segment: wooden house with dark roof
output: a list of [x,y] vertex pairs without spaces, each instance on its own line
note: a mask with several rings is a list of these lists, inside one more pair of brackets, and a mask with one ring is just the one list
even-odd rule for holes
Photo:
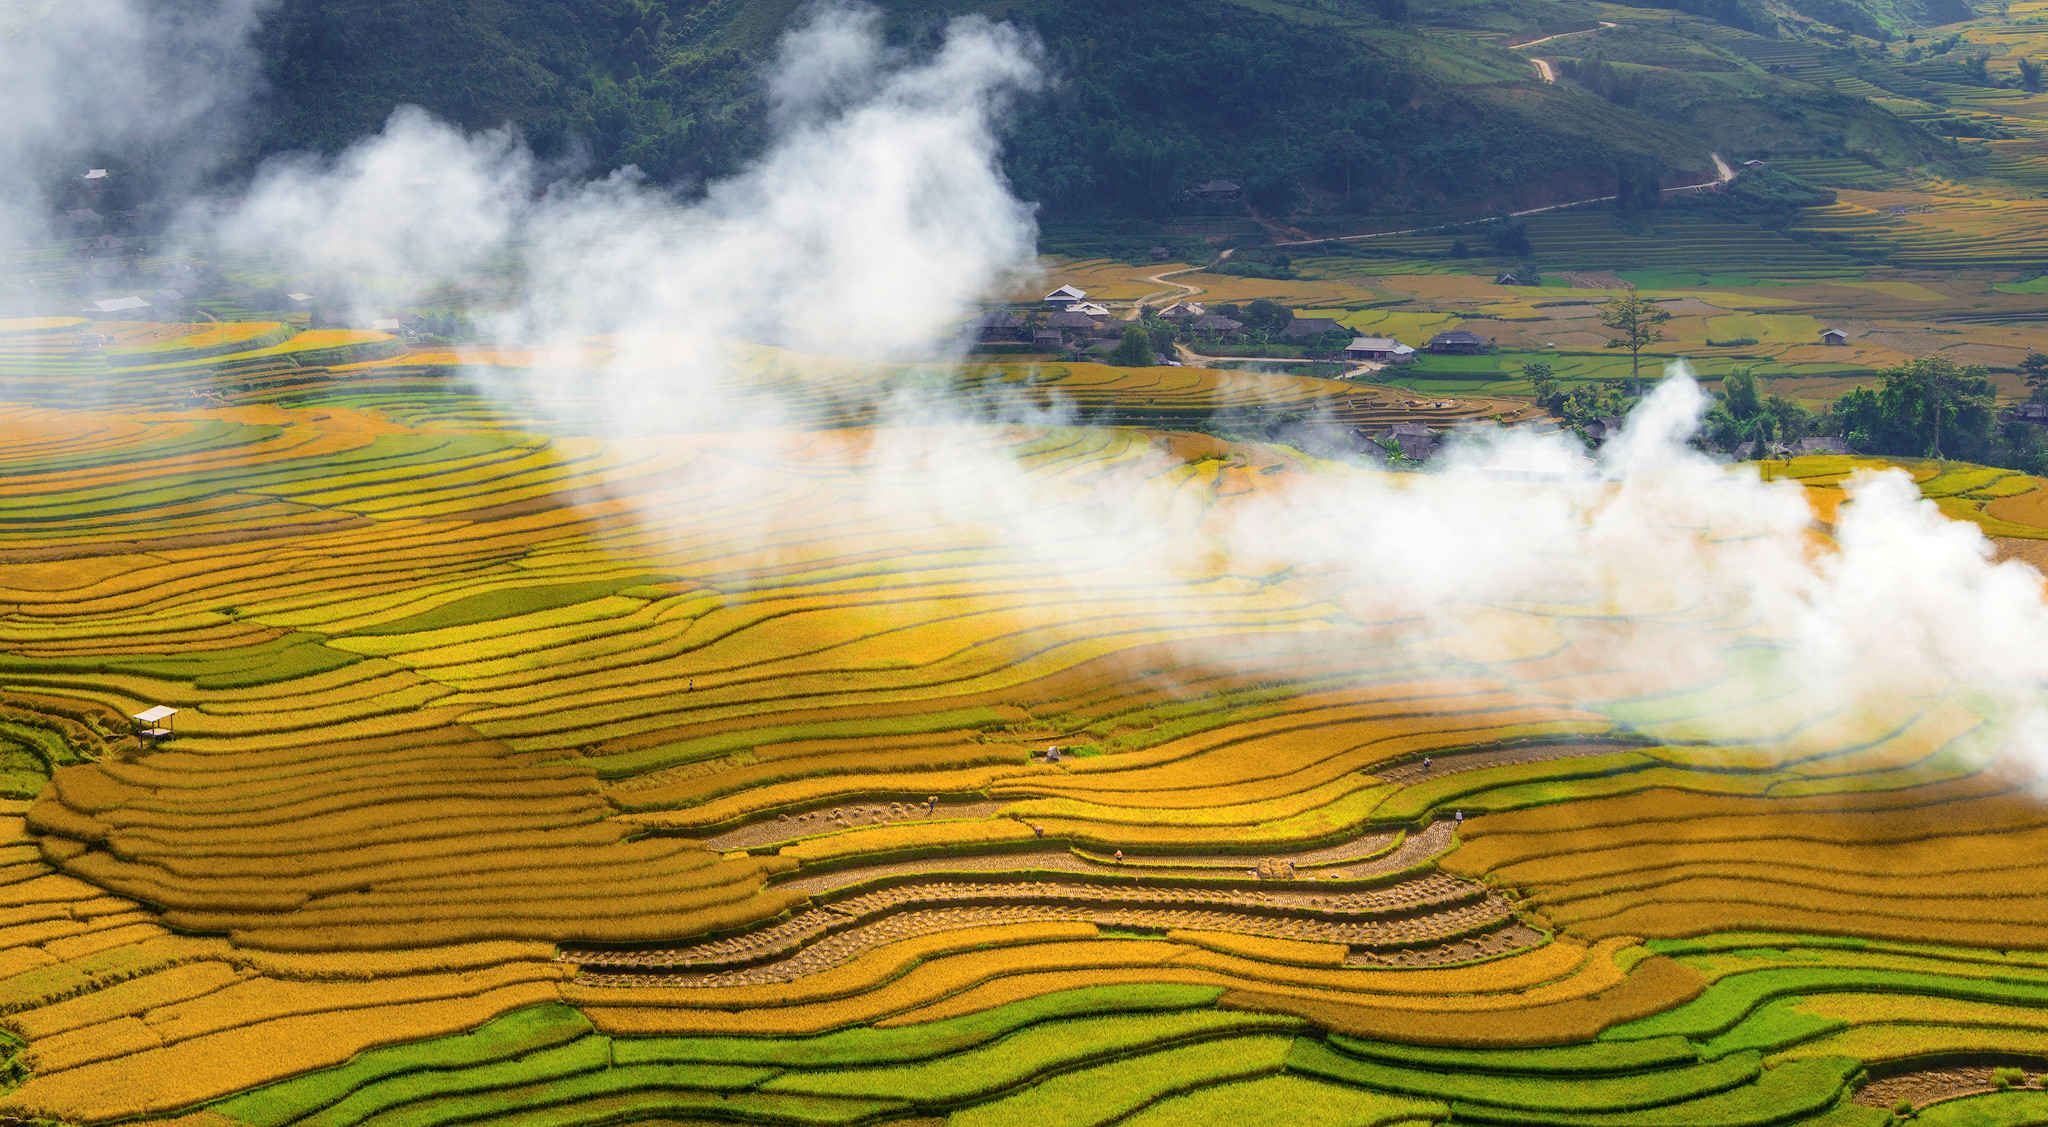
[[1020,342],[1028,339],[1025,319],[1012,310],[989,310],[976,323],[976,335],[978,340],[988,343],[1007,342]]
[[1218,178],[1195,184],[1187,190],[1187,195],[1194,200],[1211,203],[1237,202],[1243,198],[1243,190],[1241,185],[1234,181]]
[[1049,327],[1071,335],[1091,335],[1100,329],[1100,322],[1086,313],[1070,310],[1063,310],[1045,316],[1044,323]]
[[1281,330],[1280,339],[1292,343],[1312,343],[1328,334],[1345,333],[1349,331],[1337,319],[1318,317],[1296,317]]
[[1437,354],[1479,354],[1489,350],[1491,343],[1488,339],[1467,330],[1457,329],[1438,333],[1425,345],[1425,350]]

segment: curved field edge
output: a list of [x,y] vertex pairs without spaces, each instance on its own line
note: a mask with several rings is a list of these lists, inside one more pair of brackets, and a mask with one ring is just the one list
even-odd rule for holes
[[1216,991],[1135,986],[1060,992],[943,1021],[893,1029],[856,1028],[814,1037],[606,1037],[572,1008],[554,1006],[517,1012],[469,1034],[365,1053],[350,1063],[208,1105],[196,1122],[225,1122],[257,1127],[446,1124],[483,1121],[599,1122],[616,1115],[674,1115],[689,1109],[724,1108],[715,1117],[767,1123],[864,1123],[942,1114],[961,1124],[1098,1124],[1234,1104],[1256,1091],[1283,1101],[1256,1114],[1265,1118],[1341,1110],[1348,1124],[1459,1121],[1580,1125],[1639,1123],[1744,1124],[1858,1121],[1841,1115],[1842,1093],[1856,1062],[1826,1059],[1765,1071],[1754,1055],[1701,1062],[1682,1041],[1602,1059],[1563,1050],[1529,1059],[1562,1071],[1546,1077],[1527,1074],[1522,1050],[1461,1057],[1458,1073],[1388,1063],[1401,1048],[1320,1035],[1296,1021],[1213,1008]]
[[[1326,678],[1203,684],[1235,695],[1203,717],[1171,699],[1116,698],[1089,663],[1136,651],[1134,640],[1254,647],[1262,635],[1330,630],[1338,609],[1275,590],[1215,583],[1167,609],[1218,616],[1207,636],[1101,606],[1078,638],[997,627],[1050,605],[1023,567],[962,549],[917,553],[909,588],[885,563],[789,540],[771,573],[710,553],[678,565],[601,494],[642,488],[680,466],[674,451],[531,436],[457,401],[419,396],[421,373],[374,365],[343,378],[297,365],[245,372],[251,396],[290,384],[328,420],[315,448],[293,411],[250,404],[229,420],[167,418],[16,455],[0,542],[9,562],[6,680],[119,716],[153,700],[190,701],[183,735],[148,758],[59,773],[38,804],[42,843],[14,860],[10,959],[34,961],[42,1029],[21,1057],[177,1070],[210,1045],[224,1076],[264,1041],[353,1034],[382,990],[440,991],[462,1015],[481,990],[498,1010],[569,997],[592,1029],[512,1057],[393,1076],[386,1122],[651,1115],[873,1121],[941,1110],[973,1123],[1157,1114],[1254,1083],[1322,1095],[1367,1076],[1417,1102],[1358,1114],[1558,1123],[1601,1114],[1734,1123],[1763,1109],[1852,1118],[1861,1112],[1755,1096],[1797,1082],[1839,1096],[1851,1062],[2027,1033],[2025,1022],[1952,968],[1842,968],[1726,1002],[1735,979],[1700,951],[1633,948],[1712,935],[1732,905],[1770,926],[1892,939],[1939,933],[1995,951],[2028,943],[2035,870],[2000,856],[1890,872],[1822,830],[1717,869],[1655,863],[1670,821],[1628,816],[1626,803],[1770,802],[1773,822],[1795,816],[1802,793],[1848,804],[1887,801],[1970,769],[1941,755],[1955,735],[1938,701],[1874,721],[1758,731],[1757,743],[1796,742],[1790,762],[1713,761],[1687,742],[1689,723],[1721,706],[1710,685],[1632,686],[1592,714],[1546,710],[1453,724],[1570,671],[1572,616],[1531,609],[1518,645],[1471,655],[1501,679],[1393,690],[1412,672],[1374,653],[1367,694],[1420,702],[1329,723],[1286,715]],[[1414,828],[1453,809],[1477,814],[1446,866],[1511,890],[1564,937],[1610,937],[1580,965],[1478,999],[1514,959],[1450,969],[1405,991],[1321,953],[1064,925],[985,932],[972,953],[907,942],[793,988],[695,996],[578,986],[528,946],[429,980],[368,957],[395,944],[595,932],[621,942],[672,937],[678,926],[738,927],[779,905],[747,898],[794,863],[815,872],[964,851],[959,826],[820,834],[761,856],[713,856],[686,835],[875,795],[1013,801],[996,845],[1022,841],[1032,822],[1094,857],[1138,843],[1165,853],[1326,842],[1374,824]],[[668,1024],[797,1034],[865,1021],[908,1030],[1074,985],[1134,976],[1229,992],[1164,1033],[1160,1013],[1116,1019],[1005,1089],[963,1091],[952,1104],[887,1085],[876,1061],[784,1078],[756,1062],[617,1058]],[[1455,1075],[1523,1077],[1499,1085],[1428,1087],[1386,1044],[1573,1044],[1645,1021],[1712,1013],[1677,1032],[1697,1060],[1644,1056],[1623,1077],[1557,1056],[1606,1107],[1576,1106],[1497,1059],[1459,1059]],[[1079,479],[1151,457],[1152,438],[1078,428],[1006,438],[1021,457]],[[1657,735],[1597,756],[1383,781],[1430,751],[1457,753],[1616,732]],[[1206,504],[1304,464],[1282,455],[1208,451],[1161,482]],[[174,977],[88,961],[125,943],[209,943],[156,926],[234,933],[244,953],[180,964]],[[1922,489],[2023,530],[2034,514],[2010,477],[1925,473]],[[2006,882],[2019,889],[1962,918],[1917,909],[1868,880],[1911,891],[1937,881]],[[1898,838],[1948,848],[2022,841],[2028,827],[1986,814]],[[1539,824],[1546,811],[1616,811],[1604,856]],[[1719,807],[1686,842],[1727,850],[1756,838]],[[259,1000],[306,1022],[231,1038]],[[1883,1007],[1888,995],[1967,1008],[1915,1023]],[[1086,749],[1056,772],[1025,757],[1051,741]],[[715,540],[745,521],[720,511],[681,531]],[[1796,465],[1817,495],[1855,465]],[[132,894],[159,912],[41,868],[47,862]],[[81,567],[80,547],[119,542],[119,559]],[[1122,1081],[1138,1102],[1113,1106],[1098,1093]],[[422,929],[420,901],[452,906]],[[130,1114],[108,1090],[97,1118]],[[1816,886],[1847,899],[1812,910]],[[999,605],[961,614],[964,593]],[[805,474],[831,461],[822,439]],[[1262,766],[1287,749],[1292,772]]]

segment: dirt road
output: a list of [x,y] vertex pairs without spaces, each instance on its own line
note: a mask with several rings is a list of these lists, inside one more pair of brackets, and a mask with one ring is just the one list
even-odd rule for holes
[[1508,45],[1510,49],[1521,50],[1559,39],[1586,34],[1616,27],[1616,23],[1608,21],[1598,21],[1598,26],[1574,31],[1559,33],[1520,43]]
[[1206,270],[1228,259],[1236,248],[1224,249],[1211,263],[1145,276],[1140,280],[1174,288],[1156,291],[1140,298],[1127,310],[1123,319],[1127,321],[1135,321],[1142,315],[1142,311],[1161,298],[1172,297],[1183,300],[1205,292],[1203,287],[1170,281],[1169,279],[1185,274]]
[[[1520,50],[1567,37],[1588,34],[1617,26],[1614,22],[1599,21],[1596,27],[1550,35],[1523,43],[1509,45],[1511,49]],[[1530,60],[1540,79],[1546,83],[1553,84],[1557,81],[1554,68],[1549,60],[1532,57]]]
[[[1276,246],[1300,246],[1328,242],[1355,241],[1422,233],[1445,225],[1440,224],[1435,227],[1423,227],[1335,236],[1321,239],[1297,240],[1270,244]],[[1716,170],[1714,179],[1691,184],[1662,188],[1664,194],[1704,191],[1728,182],[1735,177],[1736,171],[1717,153],[1709,153],[1710,158]],[[1514,217],[1522,217],[1595,204],[1611,202],[1617,197],[1611,194],[1515,211],[1508,214]]]

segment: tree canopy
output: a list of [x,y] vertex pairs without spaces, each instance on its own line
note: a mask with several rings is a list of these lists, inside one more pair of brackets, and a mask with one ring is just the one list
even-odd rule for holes
[[1855,389],[1838,399],[1832,413],[1851,447],[1867,452],[1920,457],[1954,457],[1983,462],[1999,462],[1994,389],[1983,367],[1959,367],[1947,357],[1928,356],[1882,371],[1880,387]]
[[1671,314],[1650,301],[1639,296],[1632,285],[1625,293],[1608,302],[1602,309],[1600,321],[1610,332],[1608,347],[1628,350],[1631,354],[1631,386],[1635,394],[1641,394],[1640,355],[1645,347],[1665,337],[1660,326],[1671,319]]

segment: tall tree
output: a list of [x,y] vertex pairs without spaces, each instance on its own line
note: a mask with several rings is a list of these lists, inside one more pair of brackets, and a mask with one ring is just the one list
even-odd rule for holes
[[1928,414],[1931,435],[1930,442],[1931,457],[1943,461],[1942,438],[1942,424],[1959,395],[1965,390],[1966,373],[1945,357],[1924,357],[1912,363],[1913,374],[1921,381],[1929,407]]
[[1756,415],[1762,407],[1753,370],[1746,368],[1735,371],[1722,380],[1724,401],[1731,416],[1738,420],[1747,420]]
[[1147,366],[1152,364],[1154,359],[1150,340],[1144,330],[1136,325],[1130,325],[1123,330],[1122,338],[1110,357],[1111,363],[1122,366]]
[[1665,338],[1660,326],[1671,319],[1671,315],[1651,302],[1638,296],[1633,286],[1629,286],[1625,294],[1610,301],[1602,309],[1601,322],[1612,334],[1607,347],[1625,349],[1631,353],[1631,385],[1633,395],[1641,395],[1640,370],[1640,355],[1643,347]]
[[1293,319],[1293,311],[1269,299],[1257,299],[1244,306],[1241,318],[1248,328],[1269,334],[1279,334]]
[[2030,390],[2032,400],[2039,402],[2048,402],[2048,355],[2037,351],[2030,351],[2020,363],[2020,369]]

